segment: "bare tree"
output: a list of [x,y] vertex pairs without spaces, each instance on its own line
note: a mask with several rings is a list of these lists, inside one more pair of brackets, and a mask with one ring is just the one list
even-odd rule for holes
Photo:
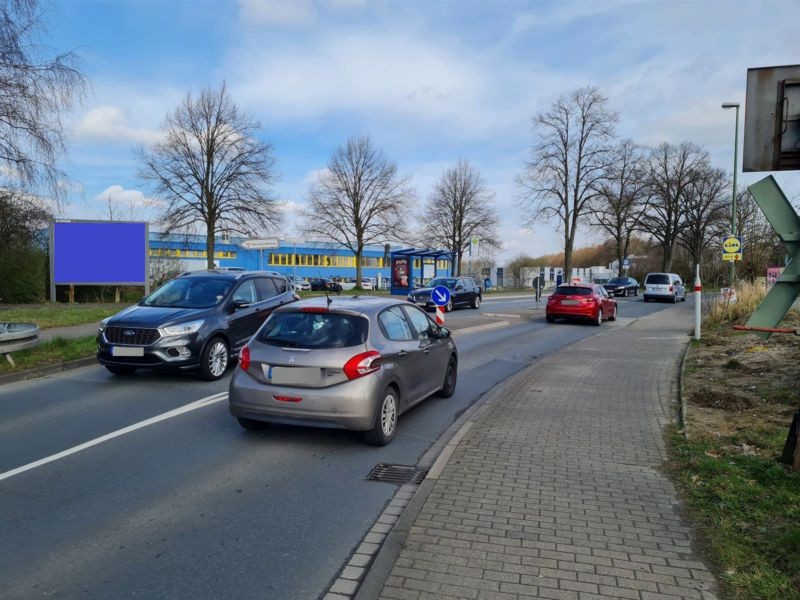
[[565,274],[568,282],[571,278],[573,246],[578,225],[590,206],[607,174],[610,148],[618,115],[607,108],[607,100],[595,87],[584,87],[558,99],[547,111],[536,116],[533,121],[535,141],[522,174],[516,180],[522,191],[522,205],[529,211],[524,220],[531,224],[540,219],[547,221],[555,219],[564,233]]
[[320,174],[310,187],[307,208],[302,214],[300,228],[305,235],[319,239],[342,244],[352,251],[356,261],[357,287],[360,287],[364,246],[369,244],[403,239],[407,232],[406,223],[410,208],[408,204],[415,198],[409,186],[409,177],[399,177],[396,163],[388,161],[383,151],[375,146],[369,136],[353,136],[333,152],[325,171]]
[[661,269],[668,272],[671,268],[673,256],[678,237],[686,226],[685,210],[692,191],[692,184],[709,161],[708,154],[704,148],[689,142],[684,142],[678,145],[663,143],[651,152],[648,163],[649,208],[641,220],[643,229],[650,234],[662,251]]
[[707,164],[701,164],[690,180],[685,202],[682,209],[684,225],[678,235],[678,243],[686,249],[695,265],[700,264],[704,252],[715,240],[719,240],[725,227],[730,183],[727,175],[723,170],[713,168]]
[[[737,196],[737,235],[742,238],[745,249],[741,263],[736,268],[742,276],[752,280],[757,277],[765,275],[767,267],[782,264],[785,250],[777,235],[750,193],[748,189],[740,190]],[[727,233],[727,229],[722,233]]]
[[599,193],[592,209],[596,224],[604,229],[614,240],[618,265],[618,275],[623,276],[623,260],[628,254],[631,237],[640,226],[641,219],[647,208],[647,184],[644,153],[641,147],[634,144],[632,140],[622,140],[612,151],[606,179],[599,182]]
[[164,139],[150,148],[141,148],[139,154],[141,165],[139,176],[151,186],[154,195],[163,205],[161,220],[166,233],[191,230],[198,222],[204,226],[207,240],[207,268],[214,267],[215,236],[217,232],[250,235],[273,230],[280,224],[282,216],[275,200],[268,191],[275,177],[273,169],[274,161],[271,146],[256,138],[260,124],[235,106],[224,84],[218,89],[203,89],[196,98],[190,92],[178,108],[166,117],[162,130]]
[[463,255],[473,237],[478,237],[482,246],[493,248],[501,247],[496,231],[499,221],[497,213],[493,205],[494,193],[490,191],[480,173],[467,160],[459,160],[457,164],[443,173],[435,185],[429,199],[423,219],[425,227],[422,237],[429,243],[433,242],[451,252],[454,257],[451,269],[451,275],[460,275]]
[[66,136],[62,118],[84,95],[85,78],[77,69],[77,56],[72,51],[49,57],[40,40],[44,32],[44,19],[38,0],[6,0],[0,7],[0,163],[4,168],[3,187],[18,187],[33,192],[47,192],[56,200],[62,195],[64,175],[58,167],[58,157],[66,151]]

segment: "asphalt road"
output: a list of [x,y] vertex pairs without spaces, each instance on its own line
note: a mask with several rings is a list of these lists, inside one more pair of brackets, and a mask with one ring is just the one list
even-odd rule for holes
[[[101,443],[13,475],[15,469],[226,390],[227,379],[209,385],[186,375],[159,375],[142,372],[128,378],[113,377],[97,365],[29,381],[0,386],[0,593],[3,598],[318,598],[395,492],[394,485],[365,481],[366,474],[379,462],[414,464],[450,424],[480,396],[536,358],[603,330],[589,325],[569,324],[548,325],[531,299],[489,298],[480,311],[460,310],[447,314],[447,326],[455,330],[461,361],[457,393],[450,399],[431,398],[400,418],[398,435],[387,448],[365,446],[359,435],[350,432],[273,426],[262,432],[246,432],[228,415],[226,401],[215,401],[159,422],[136,428]],[[669,308],[669,304],[644,304],[640,298],[621,299],[619,320],[602,327],[623,327],[628,320]],[[472,328],[505,320],[510,325],[480,330]]]

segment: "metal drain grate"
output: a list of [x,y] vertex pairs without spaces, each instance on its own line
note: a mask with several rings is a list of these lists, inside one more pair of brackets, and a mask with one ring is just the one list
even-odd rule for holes
[[427,474],[428,470],[417,466],[381,463],[373,468],[366,478],[367,480],[401,484],[409,483],[420,484]]

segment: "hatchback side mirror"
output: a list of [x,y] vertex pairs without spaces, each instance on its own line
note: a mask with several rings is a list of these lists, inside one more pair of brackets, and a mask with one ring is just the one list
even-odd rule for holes
[[465,288],[461,285],[457,285],[455,289],[456,291],[460,291],[464,289]]
[[446,339],[450,337],[451,337],[451,331],[444,327],[440,327],[437,333],[437,337],[441,339]]

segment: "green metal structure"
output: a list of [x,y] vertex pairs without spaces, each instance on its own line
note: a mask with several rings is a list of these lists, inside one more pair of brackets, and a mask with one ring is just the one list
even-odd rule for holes
[[[763,327],[774,328],[781,321],[800,293],[800,218],[773,177],[771,175],[747,187],[754,199],[786,248],[790,261],[772,288],[746,324],[750,327]],[[758,333],[765,339],[769,337],[770,333]]]

